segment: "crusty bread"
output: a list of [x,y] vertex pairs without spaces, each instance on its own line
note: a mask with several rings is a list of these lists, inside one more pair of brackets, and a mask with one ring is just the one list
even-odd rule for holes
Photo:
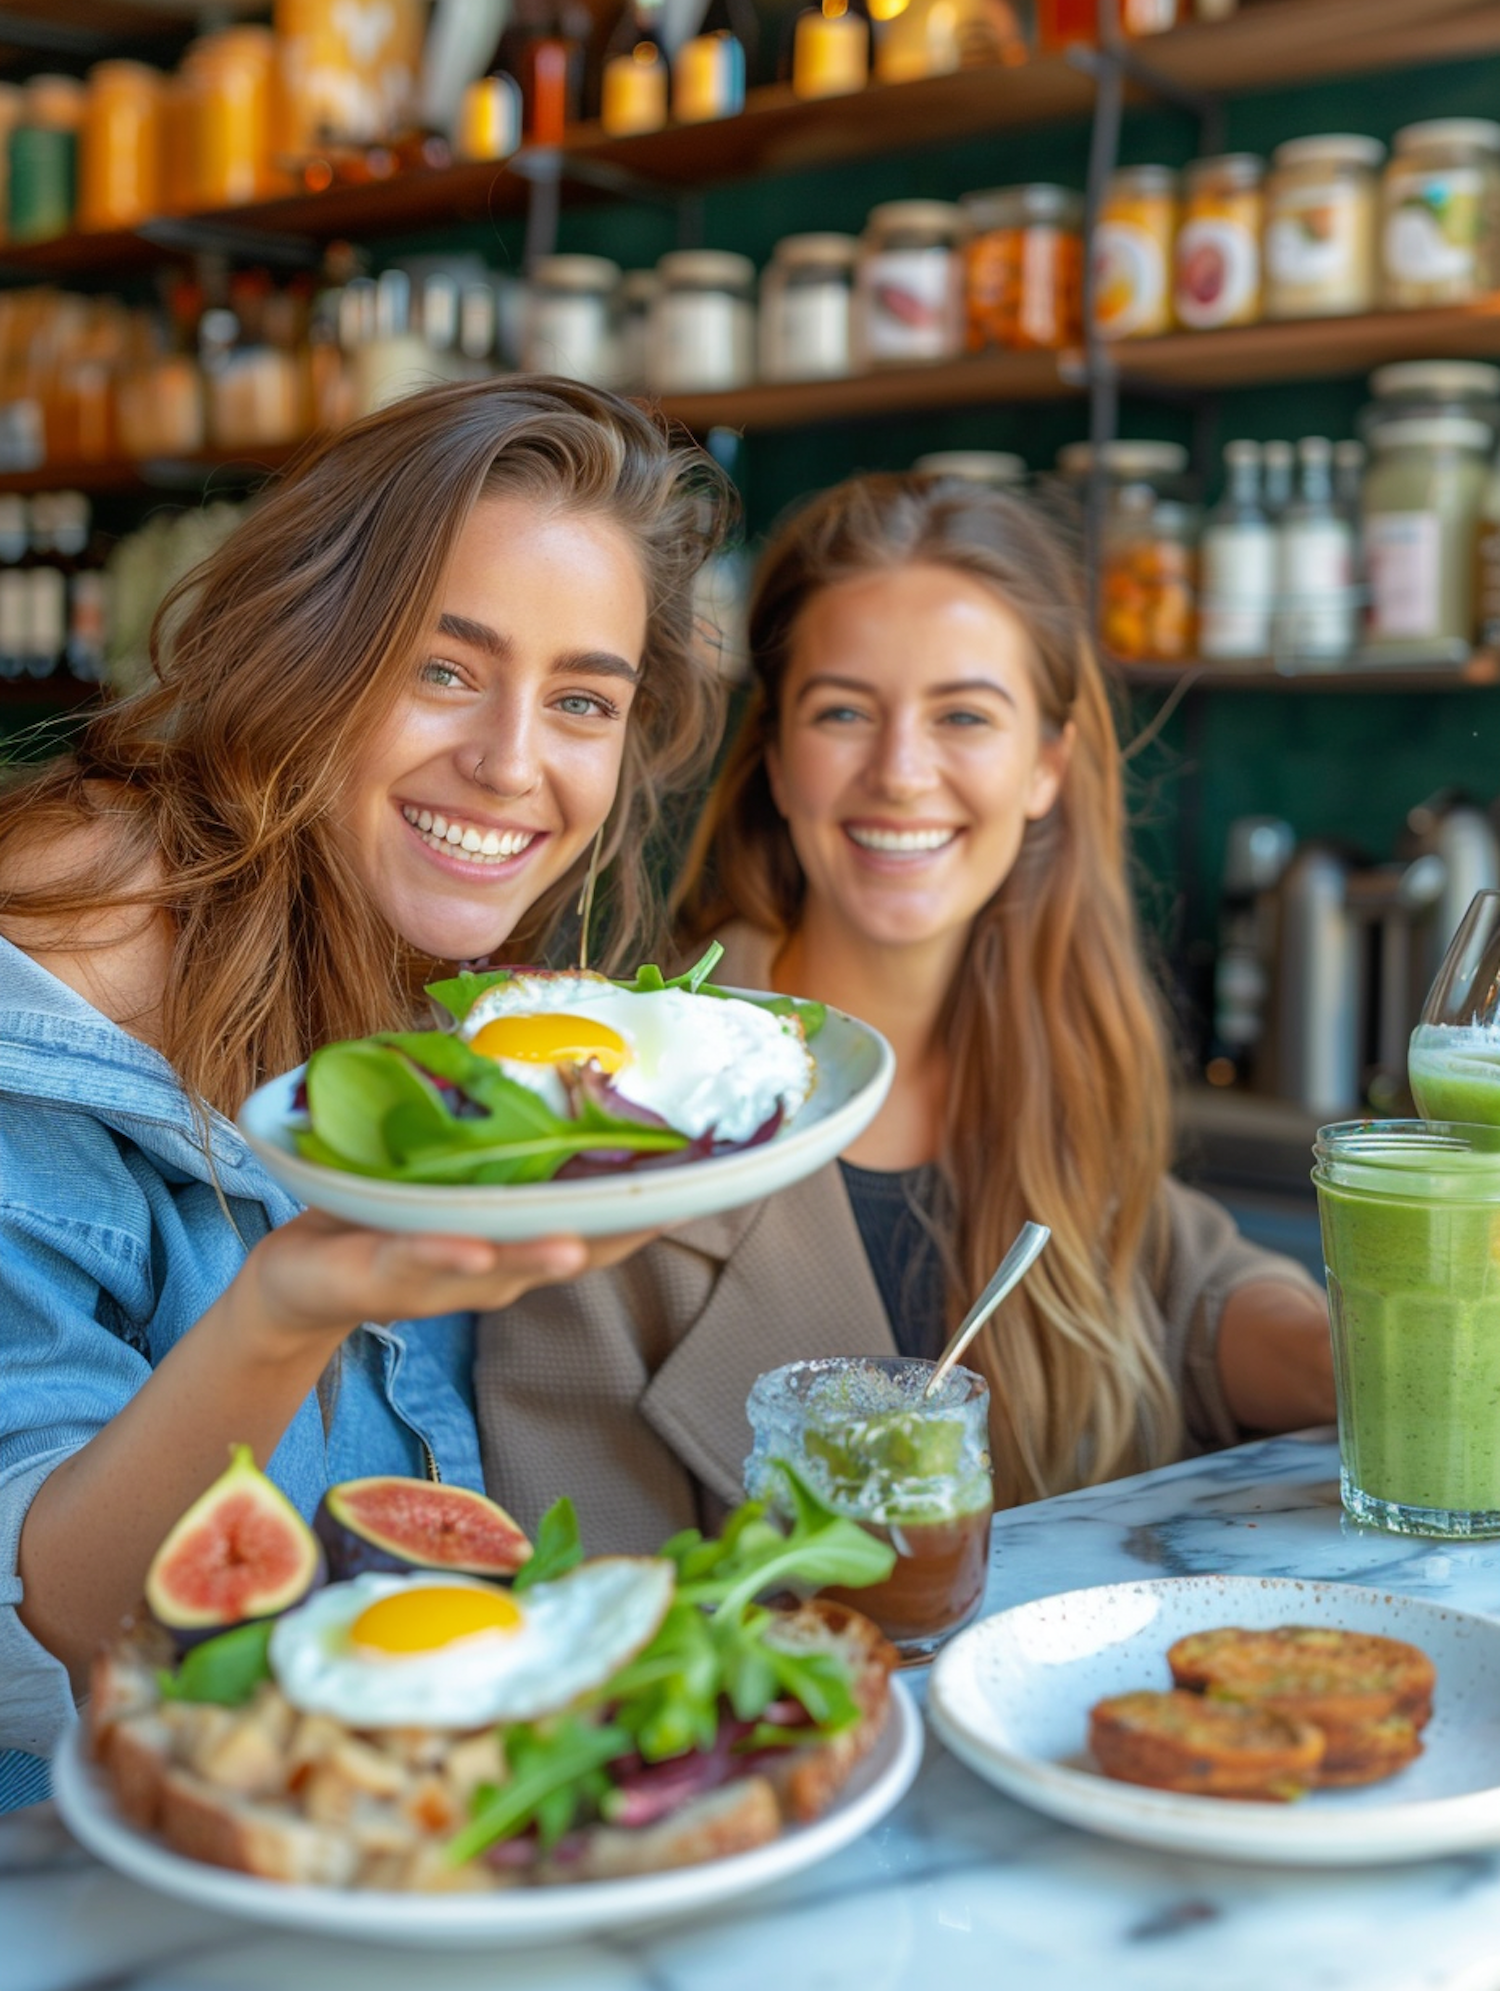
[[1316,1776],[1319,1788],[1361,1785],[1383,1780],[1404,1768],[1422,1753],[1423,1746],[1417,1725],[1407,1716],[1393,1715],[1380,1720],[1344,1729],[1325,1728],[1325,1754]]
[[874,1626],[847,1607],[815,1600],[779,1617],[773,1636],[791,1650],[837,1655],[848,1669],[861,1721],[840,1736],[757,1759],[753,1770],[684,1803],[665,1818],[644,1827],[598,1824],[573,1834],[547,1858],[519,1868],[479,1858],[455,1869],[443,1858],[444,1845],[467,1817],[476,1786],[504,1779],[503,1751],[494,1728],[456,1732],[413,1729],[353,1731],[328,1717],[298,1715],[270,1682],[241,1710],[161,1699],[156,1672],[171,1659],[171,1644],[151,1625],[134,1627],[95,1662],[88,1719],[91,1745],[126,1819],[192,1859],[274,1880],[340,1887],[469,1891],[631,1876],[720,1858],[769,1842],[789,1823],[804,1822],[825,1810],[885,1725],[895,1653]]
[[1101,1769],[1110,1777],[1175,1792],[1264,1801],[1288,1800],[1313,1787],[1324,1750],[1323,1734],[1313,1726],[1252,1705],[1214,1701],[1179,1689],[1163,1692],[1144,1690],[1106,1698],[1090,1711],[1090,1748]]

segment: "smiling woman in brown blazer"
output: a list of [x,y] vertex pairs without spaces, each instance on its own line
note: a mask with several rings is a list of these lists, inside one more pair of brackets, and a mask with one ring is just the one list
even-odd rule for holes
[[673,1232],[618,1268],[530,1296],[480,1324],[475,1391],[488,1486],[526,1522],[561,1490],[574,1494],[590,1549],[647,1548],[736,1498],[749,1437],[743,1401],[757,1373],[809,1354],[934,1354],[1027,1216],[1052,1226],[1050,1247],[968,1358],[988,1376],[998,1505],[1114,1477],[1253,1430],[1289,1429],[1333,1414],[1326,1303],[1301,1267],[1249,1245],[1219,1206],[1170,1180],[1169,1066],[1158,1006],[1143,964],[1128,881],[1120,762],[1104,678],[1086,632],[1074,565],[1027,502],[941,480],[868,476],[824,493],[780,531],[760,563],[750,617],[755,694],[700,828],[680,898],[683,945],[725,941],[716,980],[830,1001],[880,1027],[897,1051],[897,1078],[881,1114],[838,1163],[777,1197]]

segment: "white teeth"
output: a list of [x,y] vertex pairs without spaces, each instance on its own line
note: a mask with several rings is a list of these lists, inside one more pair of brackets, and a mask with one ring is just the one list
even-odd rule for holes
[[501,860],[516,856],[530,846],[535,833],[516,831],[498,832],[491,828],[484,831],[449,820],[440,813],[403,804],[403,817],[412,827],[416,828],[430,846],[442,849],[446,855],[460,857],[473,862]]
[[854,841],[862,847],[877,851],[902,852],[925,852],[940,849],[952,841],[956,833],[950,829],[895,831],[863,827],[849,827],[848,833]]

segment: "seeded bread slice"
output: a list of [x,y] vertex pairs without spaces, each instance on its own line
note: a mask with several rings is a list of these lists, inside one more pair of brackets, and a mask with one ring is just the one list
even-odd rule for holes
[[1104,1699],[1090,1711],[1089,1744],[1098,1766],[1110,1777],[1174,1792],[1247,1800],[1284,1801],[1301,1795],[1314,1785],[1324,1751],[1324,1736],[1315,1726],[1248,1704],[1215,1701],[1183,1690],[1161,1692],[1144,1690]]

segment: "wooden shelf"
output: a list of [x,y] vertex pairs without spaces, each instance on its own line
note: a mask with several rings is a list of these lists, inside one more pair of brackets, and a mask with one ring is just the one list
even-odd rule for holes
[[664,396],[662,410],[699,434],[715,426],[747,431],[804,427],[864,417],[979,404],[1066,397],[1079,391],[1076,383],[1064,379],[1057,354],[1040,352],[986,354],[943,364],[886,369],[876,373],[826,381],[758,384],[722,393]]
[[[307,243],[413,232],[456,222],[503,218],[523,211],[531,178],[557,172],[570,199],[652,188],[667,198],[743,177],[805,170],[883,153],[1088,115],[1095,87],[1084,66],[1056,53],[1016,65],[992,65],[806,103],[780,85],[751,91],[741,116],[624,139],[607,137],[596,124],[577,127],[558,154],[520,153],[511,164],[483,162],[407,171],[385,181],[292,196],[182,219],[184,224],[226,230],[226,243],[248,235],[295,237]],[[1328,76],[1420,65],[1500,50],[1499,0],[1252,0],[1226,22],[1191,24],[1132,44],[1135,60],[1178,86],[1205,93],[1244,92]],[[172,242],[131,231],[73,234],[34,244],[0,245],[0,278],[13,281],[97,280],[190,251],[180,226]]]
[[1269,691],[1293,693],[1420,692],[1484,689],[1500,685],[1500,656],[1490,651],[1477,651],[1463,664],[1405,665],[1373,664],[1356,658],[1344,666],[1281,671],[1268,663],[1233,665],[1198,662],[1189,664],[1117,663],[1113,666],[1130,689],[1169,692],[1180,687],[1185,693],[1202,689]]
[[1148,340],[1119,342],[1111,347],[1123,387],[1195,390],[1362,373],[1389,361],[1411,358],[1500,357],[1500,293],[1492,293],[1472,304],[1431,309],[1377,312],[1360,316],[1265,323],[1220,331],[1176,333]]

